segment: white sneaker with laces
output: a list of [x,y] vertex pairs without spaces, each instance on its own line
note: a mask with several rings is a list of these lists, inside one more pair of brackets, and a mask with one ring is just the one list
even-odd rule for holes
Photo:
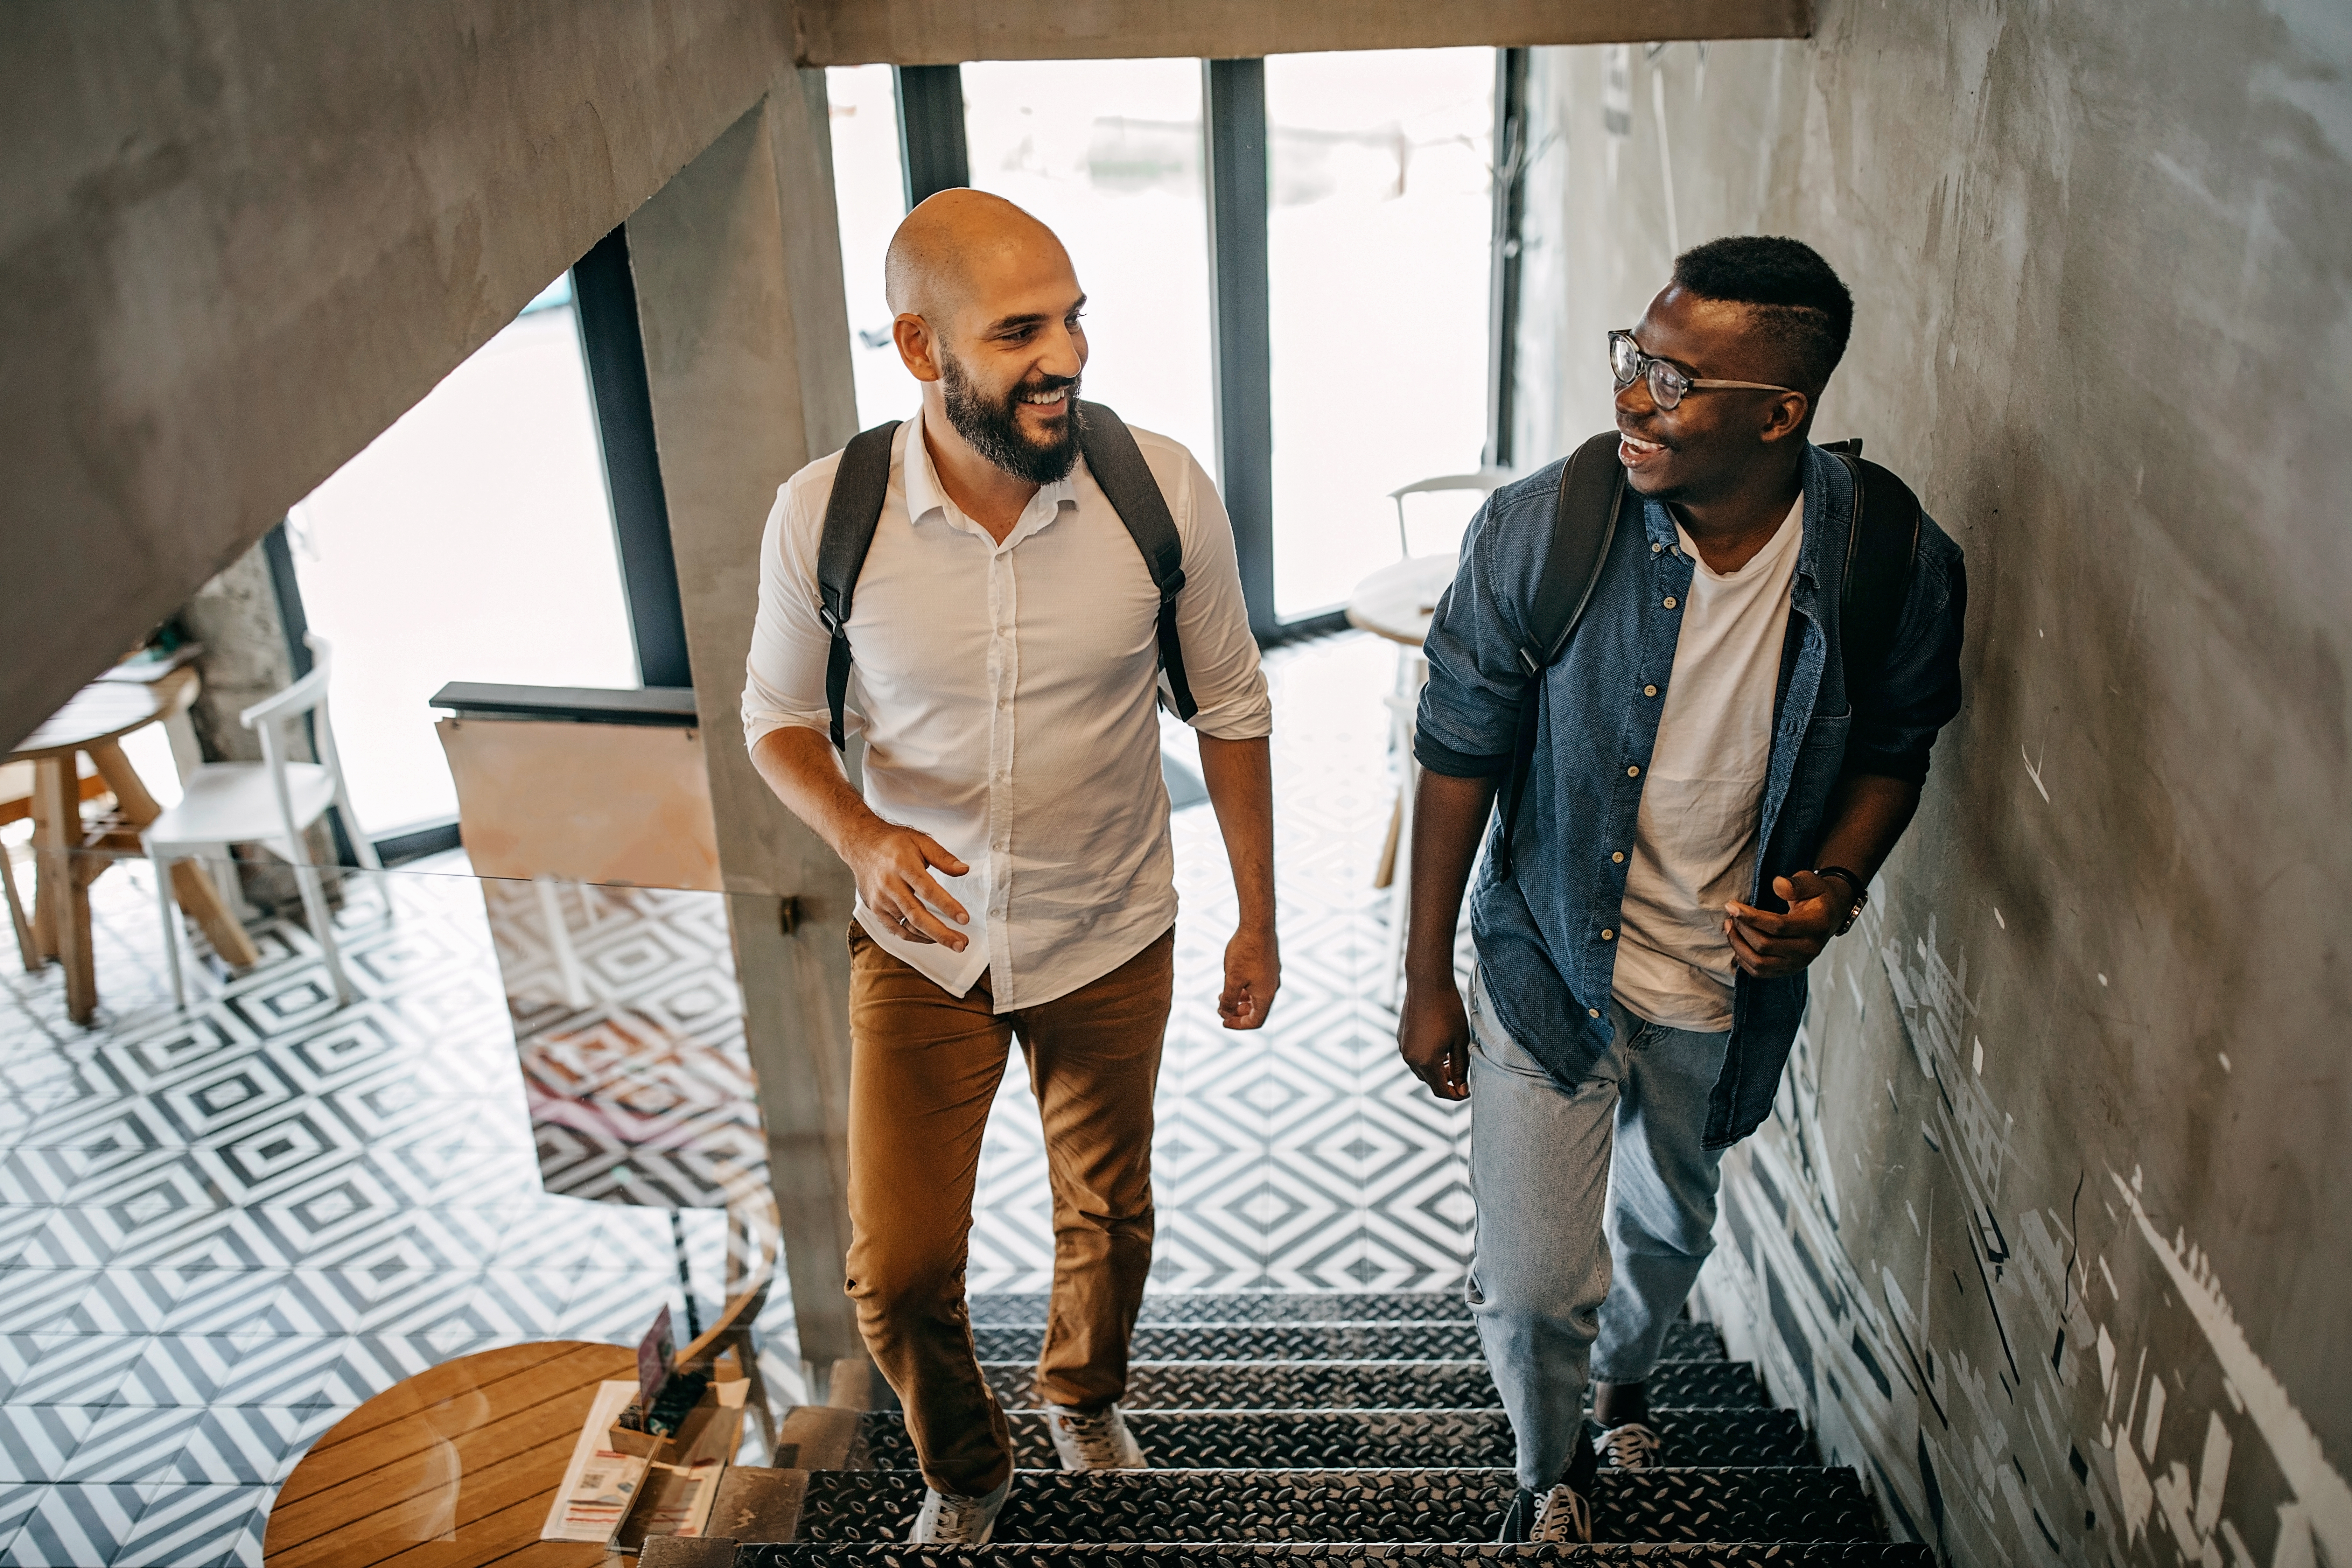
[[908,1538],[909,1543],[975,1547],[986,1545],[1009,1493],[1011,1478],[982,1498],[966,1498],[927,1488],[920,1513]]
[[1121,1411],[1116,1403],[1091,1415],[1066,1407],[1050,1406],[1047,1413],[1048,1429],[1065,1471],[1129,1470],[1149,1468],[1148,1461],[1128,1427]]
[[1601,1461],[1621,1469],[1643,1470],[1656,1467],[1662,1440],[1657,1433],[1643,1422],[1627,1422],[1609,1428],[1594,1441],[1595,1449]]

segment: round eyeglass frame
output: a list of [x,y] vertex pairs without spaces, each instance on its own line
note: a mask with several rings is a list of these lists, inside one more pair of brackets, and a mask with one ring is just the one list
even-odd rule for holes
[[1642,351],[1628,330],[1612,330],[1606,334],[1614,385],[1621,391],[1645,375],[1653,400],[1659,409],[1670,411],[1677,407],[1684,395],[1692,389],[1747,389],[1794,394],[1798,389],[1773,384],[1725,379],[1692,377],[1672,363]]

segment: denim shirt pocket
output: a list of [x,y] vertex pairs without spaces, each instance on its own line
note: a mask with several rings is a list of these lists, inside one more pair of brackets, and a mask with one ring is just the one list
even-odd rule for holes
[[1853,713],[1850,710],[1836,715],[1814,714],[1796,752],[1788,789],[1770,845],[1759,861],[1758,889],[1769,888],[1770,877],[1788,874],[1789,868],[1811,856],[1817,846],[1828,802],[1842,773]]

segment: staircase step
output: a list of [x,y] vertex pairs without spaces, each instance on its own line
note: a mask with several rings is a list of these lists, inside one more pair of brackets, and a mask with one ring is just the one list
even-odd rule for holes
[[[1139,1324],[1129,1354],[1138,1362],[1414,1360],[1478,1360],[1482,1352],[1475,1328],[1468,1321],[1428,1321],[1399,1323],[1326,1323]],[[977,1326],[973,1335],[982,1362],[1008,1362],[1036,1357],[1043,1339],[1043,1327],[1027,1325]],[[1711,1325],[1680,1321],[1670,1328],[1664,1354],[1676,1361],[1721,1360],[1721,1342]]]
[[1465,1563],[1510,1568],[1524,1564],[1624,1564],[1635,1568],[1934,1568],[1934,1557],[1925,1545],[1858,1542],[1806,1543],[1799,1552],[1781,1542],[1685,1543],[1601,1543],[1574,1546],[1503,1546],[1475,1543],[1402,1543],[1369,1550],[1361,1543],[1229,1542],[1188,1541],[1171,1543],[1007,1543],[979,1549],[910,1546],[897,1542],[741,1546],[733,1554],[732,1568],[1311,1568],[1328,1562],[1354,1568],[1454,1568]]
[[[1393,1360],[1347,1362],[1139,1362],[1130,1365],[1126,1410],[1377,1410],[1490,1408],[1498,1403],[1486,1363],[1472,1360]],[[1749,1363],[1717,1360],[1662,1362],[1648,1383],[1649,1398],[1658,1407],[1751,1407],[1763,1404],[1760,1387]],[[1033,1389],[1034,1363],[984,1362],[982,1368],[1008,1410],[1040,1408]]]
[[[1446,1291],[1402,1292],[1157,1292],[1145,1295],[1139,1318],[1139,1324],[1470,1321],[1470,1314],[1459,1289]],[[1040,1325],[1047,1321],[1049,1298],[1044,1293],[978,1293],[970,1298],[971,1321],[977,1326]]]
[[[1130,1426],[1155,1469],[1508,1467],[1514,1456],[1510,1426],[1499,1409],[1371,1411],[1181,1411],[1140,1413],[1131,1418]],[[1662,1462],[1669,1465],[1754,1467],[1805,1465],[1814,1462],[1801,1419],[1791,1411],[1759,1408],[1655,1408],[1651,1423],[1663,1438]],[[859,1418],[866,1460],[875,1469],[912,1469],[917,1460],[901,1415],[895,1413],[869,1413]],[[1024,1468],[1059,1469],[1042,1415],[1014,1413],[1010,1417],[1017,1465]]]
[[[1315,1542],[1370,1543],[1490,1541],[1515,1488],[1507,1469],[1172,1470],[1098,1473],[1017,1472],[992,1539],[999,1542]],[[1822,1468],[1726,1468],[1601,1471],[1592,1495],[1594,1535],[1607,1542],[1871,1542],[1882,1539],[1874,1511],[1853,1470]],[[919,1474],[903,1471],[810,1471],[795,1539],[806,1542],[903,1541],[920,1505],[924,1487]]]

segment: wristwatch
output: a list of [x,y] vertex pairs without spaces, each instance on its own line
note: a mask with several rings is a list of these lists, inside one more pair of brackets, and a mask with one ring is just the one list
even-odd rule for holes
[[1852,889],[1853,900],[1851,909],[1834,934],[1842,936],[1852,929],[1868,902],[1868,890],[1862,879],[1856,873],[1836,865],[1814,868],[1812,874],[1819,878],[1836,878],[1842,880]]

